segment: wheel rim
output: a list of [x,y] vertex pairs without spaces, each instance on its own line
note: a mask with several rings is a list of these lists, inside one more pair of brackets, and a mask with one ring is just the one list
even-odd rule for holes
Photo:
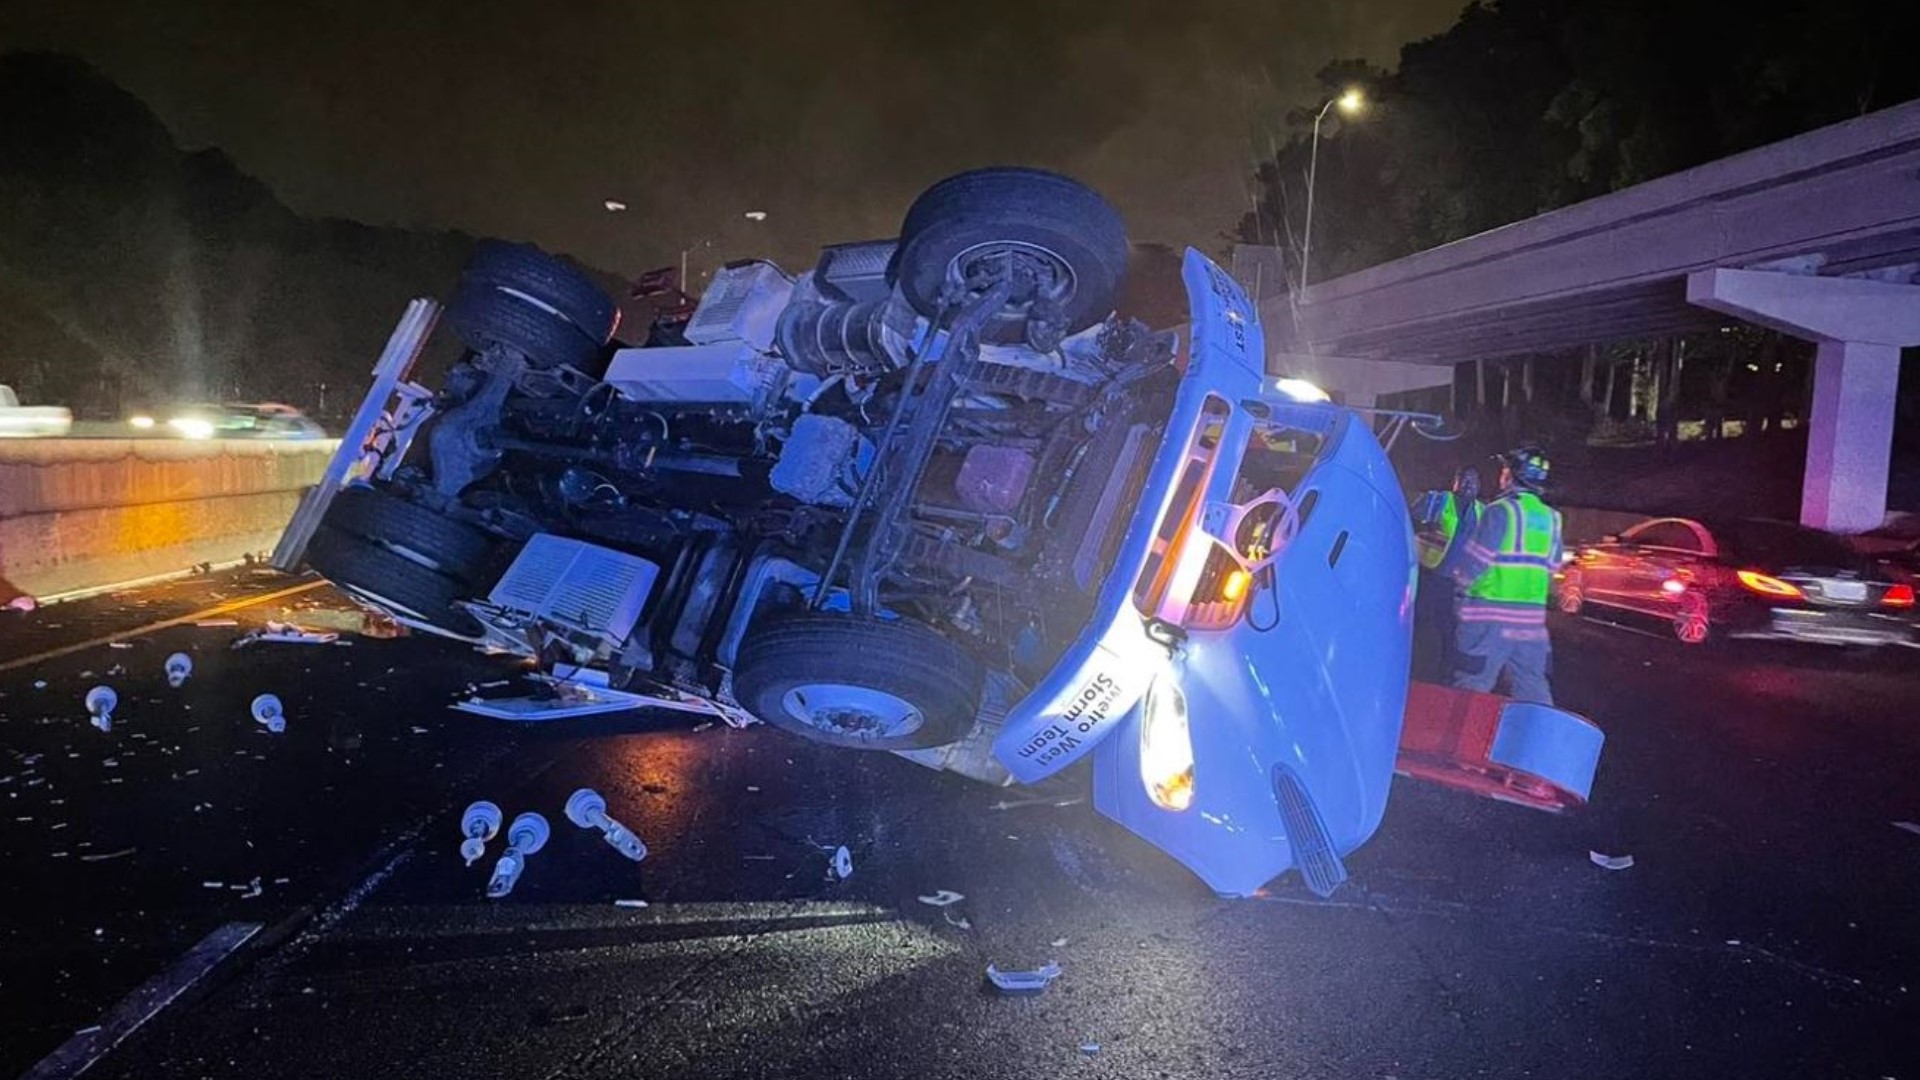
[[1558,609],[1565,614],[1577,614],[1583,605],[1583,598],[1580,585],[1576,579],[1568,578],[1562,584],[1558,593]]
[[808,727],[839,737],[868,740],[904,737],[918,730],[925,722],[925,717],[917,707],[897,696],[874,688],[828,683],[797,685],[782,697],[782,707],[789,717]]
[[1076,280],[1071,264],[1059,254],[1043,246],[1021,241],[997,241],[975,245],[957,254],[948,263],[947,276],[948,283],[972,297],[986,292],[1007,273],[1010,265],[1015,273],[1025,272],[1032,277],[1034,287],[1029,293],[1016,292],[1003,308],[1003,312],[1025,314],[1036,304],[1043,302],[1057,307],[1065,304],[1075,294]]
[[1673,621],[1675,634],[1681,642],[1688,644],[1700,644],[1707,640],[1710,633],[1710,617],[1705,604],[1696,597],[1690,597],[1675,615]]

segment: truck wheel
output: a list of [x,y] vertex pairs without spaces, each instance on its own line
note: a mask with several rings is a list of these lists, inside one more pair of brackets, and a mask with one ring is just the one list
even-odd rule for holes
[[496,240],[481,240],[462,271],[462,284],[478,283],[522,294],[553,310],[601,346],[607,344],[619,323],[616,303],[591,280],[571,266],[528,244],[514,244]]
[[1011,271],[1020,279],[1013,298],[981,331],[982,341],[1003,344],[1023,341],[1046,352],[1062,338],[1103,319],[1112,310],[1131,250],[1121,217],[1100,195],[1071,178],[1036,169],[1001,167],[966,172],[943,180],[923,192],[907,212],[888,276],[915,311],[932,319],[941,311],[943,297],[979,295]]
[[464,584],[374,542],[322,525],[315,533],[307,549],[307,561],[312,568],[333,583],[376,604],[457,636],[472,638],[482,635],[481,624],[464,610],[454,607],[454,602],[472,595]]
[[473,586],[489,586],[496,545],[492,537],[471,525],[377,488],[355,484],[338,492],[322,521],[327,528],[375,543],[440,574]]
[[532,369],[590,365],[600,351],[600,346],[557,313],[489,283],[465,281],[446,310],[446,319],[463,341],[478,353],[501,347],[521,355]]
[[841,614],[811,613],[776,617],[750,633],[741,644],[733,674],[733,691],[740,704],[769,724],[812,741],[843,748],[891,751],[939,747],[959,739],[977,718],[983,676],[977,661],[928,626],[904,620],[881,620]]

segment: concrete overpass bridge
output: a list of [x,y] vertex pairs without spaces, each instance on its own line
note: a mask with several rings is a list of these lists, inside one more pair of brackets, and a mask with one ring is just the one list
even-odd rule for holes
[[1316,377],[1362,402],[1380,393],[1447,384],[1456,363],[1557,350],[1592,343],[1707,329],[1738,318],[1816,343],[1816,371],[1801,519],[1809,525],[1844,532],[1870,530],[1883,520],[1901,348],[1920,345],[1920,102],[1913,101],[1309,287],[1291,308],[1284,296],[1263,305],[1273,369]]

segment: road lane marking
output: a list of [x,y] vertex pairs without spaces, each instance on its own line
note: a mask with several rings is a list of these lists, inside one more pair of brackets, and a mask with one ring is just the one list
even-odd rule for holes
[[325,580],[317,580],[258,596],[239,599],[179,617],[57,648],[0,663],[0,673],[15,670],[91,649],[109,645],[113,642],[215,617],[260,604],[304,593],[328,584]]
[[74,1035],[25,1074],[21,1080],[66,1080],[80,1075],[156,1015],[261,930],[261,923],[231,922],[219,927],[200,941],[169,969],[143,983],[93,1026]]

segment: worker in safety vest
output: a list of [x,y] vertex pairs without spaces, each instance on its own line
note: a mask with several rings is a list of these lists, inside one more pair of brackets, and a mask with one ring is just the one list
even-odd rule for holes
[[1446,682],[1453,672],[1451,655],[1460,591],[1445,569],[1449,559],[1455,558],[1476,529],[1483,508],[1478,501],[1480,483],[1479,470],[1471,465],[1456,470],[1450,488],[1425,492],[1412,507],[1421,568],[1416,593],[1414,657],[1417,675],[1429,681]]
[[1548,458],[1538,446],[1527,445],[1500,456],[1499,496],[1489,504],[1449,570],[1465,590],[1458,612],[1452,686],[1490,692],[1505,673],[1510,680],[1513,699],[1551,704],[1551,648],[1545,617],[1552,574],[1561,560],[1561,517],[1540,498],[1551,471]]

